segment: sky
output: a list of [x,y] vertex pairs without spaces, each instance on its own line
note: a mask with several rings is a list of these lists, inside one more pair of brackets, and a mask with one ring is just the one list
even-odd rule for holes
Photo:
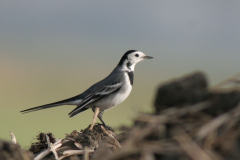
[[158,86],[168,81],[195,71],[203,71],[207,76],[211,87],[227,78],[240,72],[240,44],[240,1],[212,1],[204,0],[200,1],[176,0],[169,1],[165,0],[151,1],[134,0],[130,1],[125,0],[117,1],[104,0],[98,1],[86,1],[74,0],[70,1],[56,0],[49,1],[45,0],[33,1],[21,0],[23,1],[0,1],[0,8],[0,120],[0,139],[10,140],[9,130],[13,131],[19,143],[23,148],[27,148],[39,132],[52,132],[58,138],[63,138],[65,133],[69,133],[73,130],[80,130],[86,128],[92,121],[93,113],[89,110],[69,119],[68,114],[75,106],[63,106],[26,114],[20,114],[21,110],[68,98],[80,94],[90,86],[108,75],[118,63],[122,55],[128,50],[132,49],[139,50],[155,58],[138,63],[135,69],[133,89],[128,99],[116,107],[104,113],[103,119],[109,125],[115,127],[122,125],[131,125],[133,117],[139,112],[152,112],[155,95]]

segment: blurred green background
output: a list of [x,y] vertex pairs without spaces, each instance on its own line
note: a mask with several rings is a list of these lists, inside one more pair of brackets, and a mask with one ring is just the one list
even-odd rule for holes
[[20,114],[21,110],[68,98],[81,93],[91,85],[107,76],[117,64],[123,54],[130,49],[137,49],[155,58],[151,60],[140,62],[135,69],[134,85],[133,90],[128,99],[118,106],[104,113],[104,121],[111,126],[116,127],[123,124],[130,125],[132,119],[137,112],[151,112],[157,87],[161,83],[196,70],[201,70],[206,72],[212,85],[239,72],[240,68],[240,9],[240,1],[210,1],[206,0],[198,1],[179,0],[167,1],[147,1],[137,0],[129,1],[125,0],[117,1],[106,0],[96,1],[86,1],[74,0],[70,1],[56,0],[49,1],[45,0],[37,1],[22,0],[20,1],[0,1],[0,8],[0,138],[10,140],[9,130],[13,131],[18,141],[23,148],[27,148],[39,132],[51,131],[58,138],[63,138],[65,133],[69,133],[74,129],[79,130],[87,127],[92,121],[93,113],[89,110],[73,118],[68,118],[68,114],[75,106],[63,106],[26,114]]

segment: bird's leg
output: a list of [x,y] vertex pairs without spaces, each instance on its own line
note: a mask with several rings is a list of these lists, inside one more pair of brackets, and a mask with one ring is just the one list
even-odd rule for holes
[[105,128],[106,125],[102,118],[104,111],[100,111],[100,114],[99,112],[98,117],[104,126]]
[[[112,130],[110,126],[106,125],[106,124],[103,120],[102,118],[104,111],[100,111],[97,117],[99,118],[103,125],[106,129]],[[95,117],[96,111],[96,107],[93,107],[92,110],[95,114],[94,115]]]
[[112,128],[107,125],[106,124],[103,120],[102,118],[104,111],[100,111],[99,115],[98,113],[98,118],[99,118],[103,125],[106,129],[110,129]]
[[99,108],[98,107],[94,107],[92,110],[94,111],[94,115],[92,124],[91,125],[90,130],[92,130],[94,126],[96,121],[97,115],[99,115]]

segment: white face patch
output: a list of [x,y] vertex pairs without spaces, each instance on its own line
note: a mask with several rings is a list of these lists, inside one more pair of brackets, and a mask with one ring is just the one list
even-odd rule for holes
[[139,62],[143,60],[144,60],[145,54],[139,51],[135,51],[137,52],[134,52],[130,54],[129,54],[127,59],[124,63],[126,67],[124,68],[127,70],[134,71],[135,65]]
[[128,55],[128,59],[130,63],[135,64],[143,60],[144,60],[145,54],[139,51],[135,51],[137,52],[134,52]]

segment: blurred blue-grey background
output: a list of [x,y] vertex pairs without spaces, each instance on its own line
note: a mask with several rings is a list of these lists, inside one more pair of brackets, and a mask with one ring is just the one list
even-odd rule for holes
[[211,83],[213,85],[239,72],[240,68],[240,1],[227,1],[223,0],[215,1],[204,0],[200,1],[177,0],[169,1],[165,0],[151,1],[134,0],[130,1],[125,0],[117,1],[106,0],[96,1],[65,0],[37,1],[24,0],[18,1],[0,1],[0,127],[0,138],[10,140],[9,129],[14,132],[19,143],[24,147],[29,146],[37,133],[51,131],[58,138],[63,138],[65,133],[69,133],[74,129],[79,130],[87,127],[92,121],[93,113],[89,110],[73,118],[68,118],[68,114],[75,106],[64,106],[22,115],[18,111],[75,96],[83,91],[96,82],[102,79],[110,73],[125,52],[130,49],[137,49],[154,58],[140,63],[136,66],[133,91],[127,100],[115,108],[104,113],[104,120],[111,126],[116,127],[123,124],[130,125],[132,119],[137,112],[151,112],[157,85],[161,83],[196,70],[201,70],[206,72]]

